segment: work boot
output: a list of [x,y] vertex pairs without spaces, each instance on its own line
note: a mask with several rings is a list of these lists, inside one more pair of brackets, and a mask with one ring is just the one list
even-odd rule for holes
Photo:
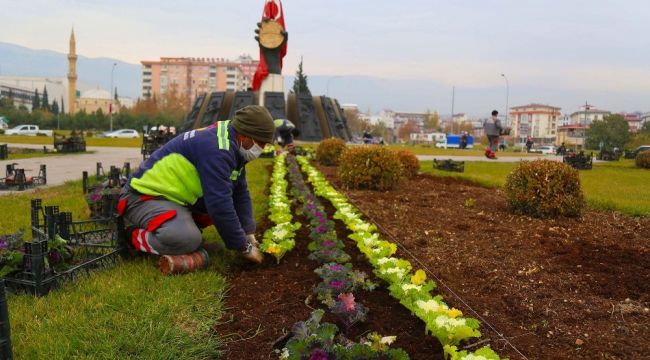
[[165,275],[189,273],[194,271],[206,269],[209,264],[209,256],[206,250],[202,248],[190,254],[178,255],[162,255],[159,259],[159,270]]
[[258,247],[254,246],[250,243],[248,243],[245,250],[242,250],[242,257],[247,260],[256,264],[261,264],[263,261],[264,256],[262,252],[260,251]]

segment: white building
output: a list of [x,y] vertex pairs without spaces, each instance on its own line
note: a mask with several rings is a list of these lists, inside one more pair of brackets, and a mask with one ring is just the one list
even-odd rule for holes
[[531,103],[527,105],[510,107],[510,117],[512,125],[512,130],[511,134],[515,139],[515,141],[521,144],[526,142],[527,137],[532,137],[534,142],[540,144],[551,144],[555,143],[558,123],[561,113],[560,112],[561,108],[547,105]]
[[570,124],[579,125],[590,126],[592,122],[602,120],[604,119],[604,117],[609,115],[612,113],[609,111],[596,109],[596,108],[590,105],[583,106],[584,110],[576,111],[570,115]]
[[[31,77],[9,76],[0,76],[0,85],[28,90],[33,93],[36,89],[42,98],[43,89],[46,87],[48,92],[48,98],[50,105],[55,98],[59,104],[59,108],[61,108],[61,99],[63,99],[64,109],[65,113],[69,112],[68,105],[68,79],[65,77]],[[78,93],[93,89],[96,87],[82,82],[77,82],[77,87]],[[31,111],[31,101],[27,106]]]

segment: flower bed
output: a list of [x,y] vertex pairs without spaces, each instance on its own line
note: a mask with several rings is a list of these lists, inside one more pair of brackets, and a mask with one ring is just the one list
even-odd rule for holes
[[343,221],[352,232],[350,238],[356,241],[358,248],[367,258],[373,266],[376,275],[388,283],[391,295],[397,299],[416,316],[425,323],[427,331],[438,339],[444,347],[446,356],[455,359],[499,359],[498,355],[488,347],[484,347],[474,352],[458,351],[456,346],[462,341],[480,336],[478,320],[472,318],[464,317],[461,311],[450,307],[444,303],[441,296],[434,296],[430,293],[435,287],[435,282],[426,280],[426,275],[423,270],[414,271],[410,261],[393,256],[397,249],[396,245],[380,239],[375,225],[369,223],[362,219],[361,213],[348,202],[346,197],[334,189],[318,170],[313,167],[306,158],[298,157],[298,161],[313,187],[316,194],[330,201],[337,210],[334,217]]
[[285,178],[287,173],[286,164],[286,154],[283,153],[275,157],[273,170],[271,178],[269,201],[269,218],[275,225],[265,231],[261,245],[261,250],[274,256],[277,262],[289,251],[295,247],[295,233],[301,227],[301,223],[292,223],[293,216],[291,210],[291,203],[287,196],[288,181]]
[[[310,259],[320,262],[321,266],[315,270],[321,280],[314,290],[317,299],[335,315],[343,326],[346,335],[354,324],[365,320],[368,308],[356,300],[354,293],[361,288],[369,291],[375,288],[375,284],[366,279],[366,273],[353,270],[349,255],[344,250],[344,243],[337,238],[333,222],[328,220],[327,215],[321,203],[305,183],[294,157],[289,158],[289,171],[293,185],[292,189],[294,196],[302,205],[302,212],[310,221],[310,235],[311,241],[308,247],[311,252]],[[290,337],[279,352],[282,359],[409,359],[408,355],[402,349],[390,349],[388,345],[394,341],[396,337],[383,337],[375,333],[370,334],[356,343],[346,338],[342,335],[336,336],[339,329],[336,325],[320,322],[324,314],[323,310],[318,309],[313,312],[309,320],[294,324]]]

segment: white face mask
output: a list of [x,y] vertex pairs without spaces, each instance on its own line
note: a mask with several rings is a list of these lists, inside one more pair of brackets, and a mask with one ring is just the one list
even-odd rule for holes
[[247,162],[253,161],[259,157],[263,151],[263,150],[258,144],[254,142],[253,146],[249,149],[245,149],[241,143],[239,149],[241,155],[242,155]]

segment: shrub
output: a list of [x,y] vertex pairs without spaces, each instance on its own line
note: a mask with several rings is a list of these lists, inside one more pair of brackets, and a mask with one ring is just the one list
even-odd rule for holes
[[507,176],[505,187],[505,191],[509,207],[516,213],[538,217],[579,216],[584,205],[584,199],[579,180],[579,172],[566,164],[548,160],[537,160],[535,161],[524,161]]
[[344,141],[338,138],[330,138],[322,141],[317,148],[316,153],[316,160],[323,165],[331,166],[339,164],[339,160],[342,152],[345,150],[346,146]]
[[650,169],[650,151],[642,151],[637,154],[635,158],[635,163],[637,167],[641,168]]
[[399,150],[395,152],[399,159],[400,160],[402,172],[401,173],[402,177],[411,178],[418,174],[420,169],[420,165],[418,160],[415,154],[410,151],[406,150]]
[[350,147],[345,150],[340,157],[339,176],[344,184],[350,188],[360,189],[383,190],[387,190],[391,189],[399,182],[401,170],[401,164],[399,158],[396,153],[383,147],[375,146],[361,146],[357,147]]

